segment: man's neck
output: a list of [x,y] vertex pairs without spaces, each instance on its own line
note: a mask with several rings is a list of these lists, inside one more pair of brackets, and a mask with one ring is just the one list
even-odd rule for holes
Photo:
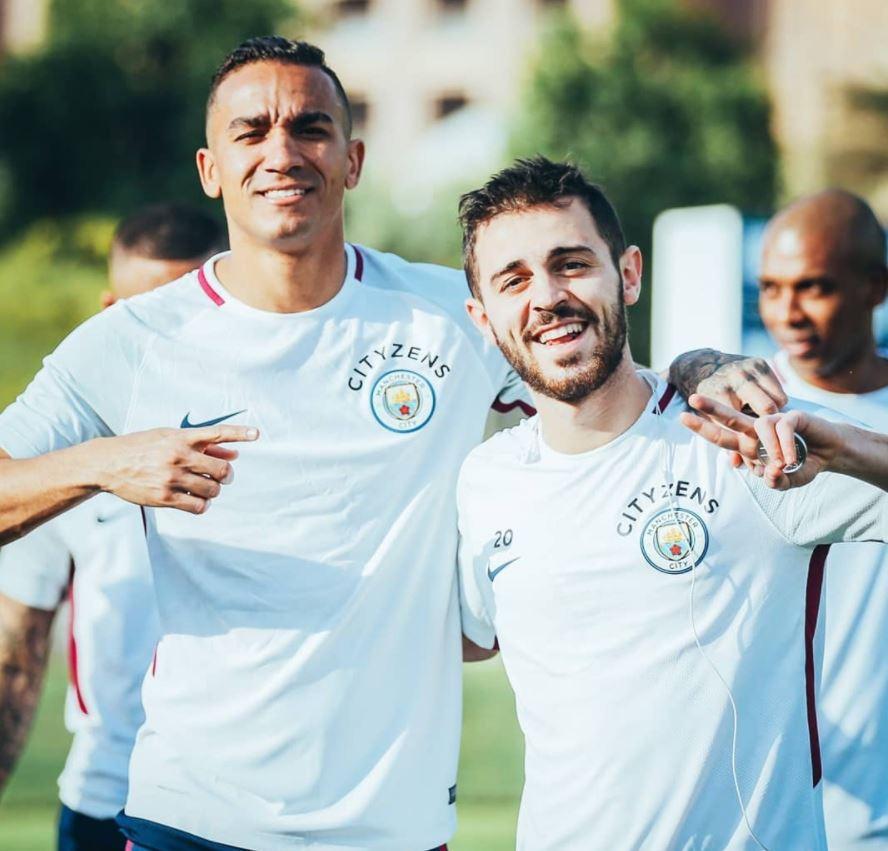
[[888,360],[879,356],[873,342],[862,354],[829,375],[820,375],[802,360],[789,358],[790,365],[800,378],[815,387],[830,392],[845,394],[863,394],[873,392],[888,387]]
[[604,385],[577,403],[567,403],[537,393],[533,394],[546,444],[556,451],[567,454],[582,453],[605,445],[627,430],[639,417],[650,399],[651,389],[646,381],[637,373],[627,348],[620,364]]
[[314,309],[330,301],[342,288],[346,271],[346,260],[342,231],[323,241],[317,240],[305,251],[289,253],[265,246],[258,246],[232,234],[231,253],[216,264],[216,273],[224,287],[237,299],[256,309],[279,313],[297,313]]

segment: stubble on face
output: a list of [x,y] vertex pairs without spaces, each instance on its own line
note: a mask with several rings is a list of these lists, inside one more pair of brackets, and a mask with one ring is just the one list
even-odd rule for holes
[[[533,391],[562,402],[573,403],[581,401],[604,385],[622,362],[627,336],[627,323],[625,307],[622,300],[622,289],[618,286],[613,300],[605,306],[600,316],[582,305],[560,304],[550,310],[538,312],[536,321],[523,332],[520,344],[507,336],[500,337],[491,326],[494,337],[506,359],[520,377]],[[576,353],[554,361],[559,371],[557,375],[547,375],[532,352],[534,334],[545,325],[574,318],[589,324],[589,330],[594,330],[601,343],[589,354]]]

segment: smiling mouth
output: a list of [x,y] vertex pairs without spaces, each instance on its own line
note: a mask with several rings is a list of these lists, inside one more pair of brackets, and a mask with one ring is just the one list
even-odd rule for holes
[[532,340],[537,343],[547,346],[555,346],[567,344],[578,338],[586,329],[589,323],[585,321],[578,320],[553,327],[532,335]]
[[307,187],[290,187],[288,188],[278,188],[261,191],[259,194],[268,200],[277,201],[285,201],[304,197],[313,190]]

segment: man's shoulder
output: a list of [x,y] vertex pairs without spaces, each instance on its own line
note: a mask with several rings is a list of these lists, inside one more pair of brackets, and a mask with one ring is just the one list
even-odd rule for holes
[[132,342],[143,335],[149,335],[153,332],[171,333],[191,319],[204,307],[196,280],[196,273],[189,273],[181,278],[150,291],[120,301],[88,320],[81,327],[85,335],[122,335]]
[[149,327],[168,330],[186,322],[202,311],[214,309],[216,305],[204,294],[198,282],[197,269],[169,283],[119,302],[105,312],[116,316],[114,322],[137,322]]
[[461,317],[465,312],[464,303],[469,294],[465,276],[462,270],[429,263],[411,261],[394,254],[382,252],[356,244],[354,248],[359,258],[360,275],[355,273],[361,283],[392,294],[399,294],[408,298],[421,300],[451,313],[457,311]]
[[498,470],[508,469],[529,461],[534,448],[535,442],[537,415],[523,420],[513,427],[501,430],[471,450],[463,462],[461,473],[461,481],[480,477],[488,480]]

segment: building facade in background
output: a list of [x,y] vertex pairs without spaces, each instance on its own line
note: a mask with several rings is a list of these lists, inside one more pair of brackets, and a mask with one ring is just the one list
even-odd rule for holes
[[767,33],[761,46],[769,88],[774,104],[774,129],[782,154],[785,194],[793,197],[831,185],[840,185],[867,197],[883,220],[888,220],[888,13],[888,1],[875,0],[769,0]]
[[48,5],[47,0],[0,0],[0,56],[6,53],[26,51],[38,46],[43,41],[46,32]]
[[[483,177],[504,160],[511,116],[535,57],[534,50],[550,11],[567,7],[588,29],[605,37],[619,0],[293,0],[313,21],[308,37],[322,44],[355,102],[359,131],[369,144],[368,180],[386,186],[400,208],[422,210],[433,188]],[[842,185],[867,197],[884,220],[888,218],[888,15],[887,0],[683,0],[715,14],[729,30],[750,41],[758,52],[774,107],[774,133],[782,154],[783,194],[787,199],[831,185]],[[38,47],[46,32],[48,0],[0,0],[0,55]]]
[[302,6],[316,23],[309,37],[322,45],[332,66],[337,70],[356,107],[358,130],[368,145],[367,179],[378,185],[383,183],[402,212],[421,211],[437,187],[483,178],[504,161],[511,117],[535,57],[534,47],[550,12],[567,8],[591,30],[604,30],[613,16],[613,0],[303,0]]

